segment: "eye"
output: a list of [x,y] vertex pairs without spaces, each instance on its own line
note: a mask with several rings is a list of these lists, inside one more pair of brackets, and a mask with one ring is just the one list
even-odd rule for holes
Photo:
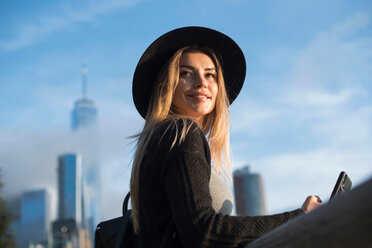
[[207,74],[206,72],[206,76],[205,74],[206,78],[216,78],[216,73],[208,72]]
[[188,70],[181,70],[180,73],[180,77],[188,77],[192,76],[192,72]]

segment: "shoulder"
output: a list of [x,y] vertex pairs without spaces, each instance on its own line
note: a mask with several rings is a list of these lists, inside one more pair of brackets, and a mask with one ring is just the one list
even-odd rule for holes
[[189,128],[187,129],[195,131],[199,130],[201,131],[195,122],[188,118],[170,118],[172,119],[167,119],[161,122],[155,126],[155,133],[171,133],[175,134],[180,131],[184,128]]
[[159,178],[160,182],[170,170],[170,168],[174,168],[175,164],[180,165],[178,167],[187,167],[196,161],[204,161],[203,165],[205,164],[210,165],[211,159],[210,151],[208,143],[203,133],[195,122],[189,119],[173,119],[164,121],[158,124],[154,129],[146,149],[143,168],[147,168],[153,172]]
[[158,124],[155,128],[152,136],[151,143],[150,147],[159,146],[166,147],[170,150],[186,152],[190,151],[194,151],[202,148],[206,146],[209,148],[208,143],[203,133],[196,123],[190,119],[184,118],[179,118],[175,119],[169,119],[162,122]]

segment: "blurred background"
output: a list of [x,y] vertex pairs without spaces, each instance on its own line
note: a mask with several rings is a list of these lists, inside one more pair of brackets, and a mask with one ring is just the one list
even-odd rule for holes
[[[15,217],[11,228],[19,240],[28,235],[26,226],[40,214],[46,227],[47,241],[38,245],[47,247],[53,238],[53,230],[59,230],[60,235],[73,226],[68,220],[73,219],[85,228],[80,235],[86,239],[87,248],[97,222],[121,215],[121,203],[128,190],[134,144],[130,136],[139,132],[144,124],[132,101],[131,80],[138,60],[150,43],[165,32],[184,26],[204,26],[218,30],[228,35],[238,43],[246,56],[247,72],[245,84],[240,95],[231,107],[231,141],[233,157],[232,171],[240,170],[248,164],[251,171],[260,175],[260,187],[265,204],[265,213],[272,214],[300,207],[307,195],[314,194],[327,201],[340,171],[346,171],[356,186],[372,176],[372,6],[371,0],[246,1],[242,0],[184,1],[159,0],[51,1],[22,1],[0,0],[0,161],[2,188],[1,196]],[[18,242],[20,247],[38,246],[25,240]],[[73,175],[75,181],[70,183],[67,175]],[[75,200],[67,199],[72,193]]]

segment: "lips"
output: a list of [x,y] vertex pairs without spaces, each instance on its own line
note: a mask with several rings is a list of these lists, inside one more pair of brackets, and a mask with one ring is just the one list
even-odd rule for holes
[[202,102],[209,100],[207,99],[211,99],[210,95],[206,93],[202,92],[193,92],[195,93],[185,94],[189,97],[191,97],[197,100],[202,101],[204,101]]

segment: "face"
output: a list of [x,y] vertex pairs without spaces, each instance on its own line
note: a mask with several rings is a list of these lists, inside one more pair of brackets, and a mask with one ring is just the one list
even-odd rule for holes
[[212,112],[214,108],[218,91],[218,87],[216,79],[217,73],[216,68],[210,57],[203,53],[199,52],[190,52],[182,55],[180,59],[180,65],[179,72],[180,70],[179,80],[173,100],[173,105],[180,114],[193,118],[200,127],[203,122],[204,116]]

